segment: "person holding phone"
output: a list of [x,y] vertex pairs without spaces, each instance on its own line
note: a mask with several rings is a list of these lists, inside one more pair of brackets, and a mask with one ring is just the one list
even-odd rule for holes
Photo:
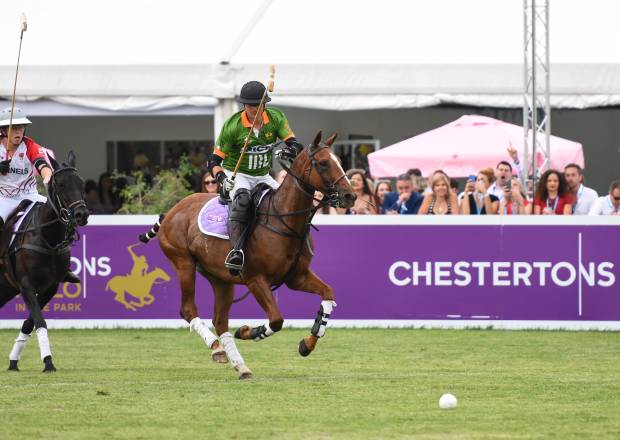
[[528,200],[520,180],[514,176],[511,180],[507,181],[507,185],[504,186],[504,196],[502,200],[500,200],[499,211],[499,215],[527,215],[531,214],[532,206]]
[[493,194],[489,192],[489,188],[494,180],[494,172],[492,168],[486,168],[479,171],[476,176],[470,176],[465,188],[465,194],[461,204],[460,213],[464,215],[494,215],[498,214],[499,206],[499,198]]

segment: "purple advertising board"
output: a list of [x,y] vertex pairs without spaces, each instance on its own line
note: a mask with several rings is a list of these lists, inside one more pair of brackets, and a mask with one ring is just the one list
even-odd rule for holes
[[[474,221],[460,217],[449,219],[398,219],[382,217],[341,217],[336,219],[318,218],[319,231],[312,231],[316,253],[311,268],[334,289],[337,306],[332,316],[334,321],[352,325],[397,325],[405,323],[486,322],[526,322],[569,323],[606,323],[600,327],[617,328],[620,321],[620,252],[620,222],[610,218],[562,220],[553,224],[547,219],[524,218],[520,220],[489,218]],[[180,292],[175,273],[154,239],[148,246],[138,242],[137,236],[149,227],[154,217],[141,216],[136,220],[106,217],[95,218],[81,232],[81,238],[72,249],[72,268],[83,280],[81,285],[62,284],[45,312],[46,319],[90,322],[155,322],[159,320],[177,320],[179,325]],[[280,288],[274,293],[285,320],[313,320],[321,300],[315,295]],[[264,319],[264,313],[251,296],[233,306],[230,317],[236,320]],[[212,291],[207,281],[197,275],[197,302],[201,318],[209,319],[213,309]],[[0,310],[0,323],[26,317],[25,307],[19,296]],[[237,285],[236,296],[241,296],[247,289]]]

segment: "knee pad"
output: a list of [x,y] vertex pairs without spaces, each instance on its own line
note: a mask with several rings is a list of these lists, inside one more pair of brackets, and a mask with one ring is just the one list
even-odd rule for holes
[[236,192],[234,199],[231,204],[231,209],[230,218],[236,220],[240,220],[245,221],[251,202],[250,190],[245,189],[241,189]]

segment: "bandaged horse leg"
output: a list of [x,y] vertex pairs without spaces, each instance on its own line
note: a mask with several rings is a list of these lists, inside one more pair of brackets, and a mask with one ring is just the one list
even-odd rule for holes
[[243,250],[248,232],[248,217],[251,204],[251,198],[250,191],[244,188],[240,188],[235,194],[230,207],[229,222],[229,229],[230,241],[232,248],[228,254],[224,263],[232,275],[239,275],[243,268],[245,258]]
[[318,339],[324,336],[328,322],[336,305],[334,300],[333,289],[322,281],[319,277],[310,270],[297,275],[294,279],[287,283],[287,286],[293,289],[319,294],[322,299],[314,324],[311,330],[311,334],[300,341],[298,349],[302,356],[307,356],[315,349]]
[[185,258],[180,258],[174,262],[173,266],[179,280],[182,294],[180,314],[190,325],[190,331],[195,331],[212,351],[212,359],[217,362],[227,362],[223,358],[223,351],[219,342],[215,334],[210,331],[208,326],[198,317],[198,313],[195,301],[195,282],[196,268],[194,260],[190,257]]
[[[27,307],[35,327],[41,355],[41,358],[44,363],[44,368],[43,372],[55,372],[56,369],[52,361],[52,355],[47,330],[47,325],[42,315],[41,310],[42,309],[40,301],[37,297],[27,277],[22,277],[19,284],[21,288],[22,297]],[[45,292],[41,297],[47,299],[49,292]],[[54,289],[49,289],[55,291],[57,287],[55,284]],[[45,303],[45,299],[41,302]]]
[[[18,362],[29,338],[30,338],[35,326],[32,316],[29,316],[23,323],[18,337],[15,342],[9,357],[10,363],[9,370],[14,371],[19,371],[18,366]],[[42,309],[54,296],[57,290],[57,285],[49,287],[48,291],[43,294],[39,294],[36,298],[40,309]]]
[[252,377],[252,372],[245,364],[245,362],[239,351],[229,330],[229,313],[233,300],[233,285],[218,280],[213,278],[208,278],[214,290],[214,295],[215,299],[214,306],[214,314],[213,323],[225,352],[233,367],[239,374],[239,379],[248,379]]
[[31,317],[23,322],[22,327],[18,336],[14,343],[13,347],[9,355],[9,371],[19,371],[18,364],[22,353],[29,339],[34,328],[34,323]]
[[212,351],[212,358],[215,362],[222,363],[228,362],[224,349],[220,345],[217,337],[209,328],[208,324],[200,319],[198,316],[190,322],[190,331],[194,331],[203,339],[205,343]]
[[257,301],[267,315],[268,321],[263,325],[251,328],[246,325],[239,328],[235,333],[235,338],[239,339],[248,340],[260,341],[268,337],[281,330],[284,320],[275,301],[271,287],[265,279],[257,277],[249,281],[247,285]]
[[26,334],[20,331],[19,336],[15,339],[13,347],[9,355],[9,371],[19,371],[18,364],[22,353],[30,337],[30,334]]

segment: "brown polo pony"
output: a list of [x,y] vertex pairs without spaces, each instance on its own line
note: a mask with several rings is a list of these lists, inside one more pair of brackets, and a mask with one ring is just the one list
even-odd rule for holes
[[[180,314],[211,348],[214,361],[223,363],[230,360],[242,379],[250,378],[252,374],[240,355],[229,331],[229,312],[233,302],[233,285],[245,283],[267,315],[268,323],[257,327],[241,326],[234,335],[239,339],[259,341],[280,330],[284,321],[273,295],[271,286],[286,284],[289,288],[318,294],[323,300],[310,334],[299,342],[299,353],[305,357],[314,350],[319,337],[323,336],[332,310],[335,306],[333,289],[319,278],[309,267],[312,256],[309,232],[310,222],[317,208],[313,206],[315,190],[324,194],[322,203],[349,207],[353,206],[355,195],[338,160],[331,150],[336,134],[321,144],[322,133],[319,132],[311,145],[303,149],[291,165],[288,174],[278,190],[267,194],[258,207],[255,227],[245,246],[246,261],[241,276],[232,276],[224,265],[225,258],[231,247],[228,240],[202,234],[197,225],[198,212],[214,194],[194,194],[182,200],[169,211],[161,223],[157,223],[148,235],[140,237],[143,242],[158,233],[161,249],[171,262],[179,279],[182,293]],[[215,300],[213,323],[218,336],[214,335],[199,317],[195,301],[195,282],[196,270],[205,276],[213,288]]]

